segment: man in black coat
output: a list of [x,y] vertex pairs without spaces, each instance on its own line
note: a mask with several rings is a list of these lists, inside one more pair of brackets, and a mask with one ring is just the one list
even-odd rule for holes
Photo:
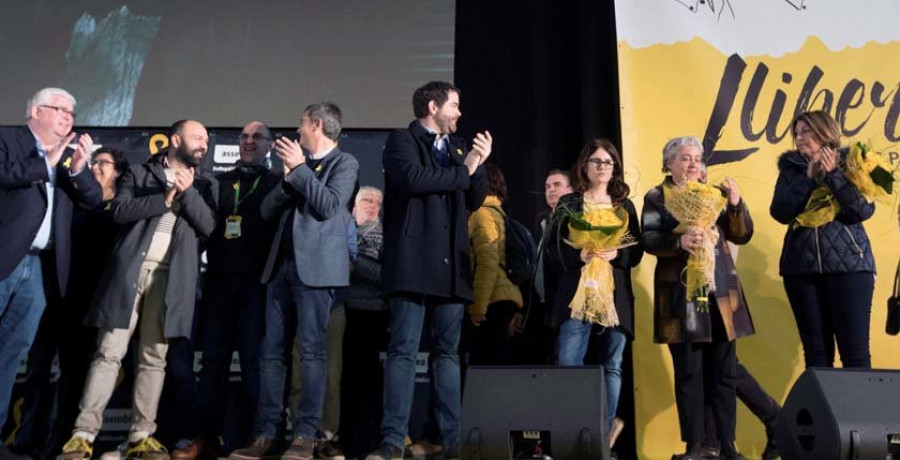
[[263,220],[260,210],[262,200],[275,187],[280,185],[283,176],[270,169],[267,157],[273,144],[270,129],[260,121],[253,121],[244,126],[239,137],[239,159],[232,170],[218,174],[219,197],[216,227],[207,244],[208,261],[198,319],[198,332],[203,352],[199,378],[201,411],[198,418],[201,440],[171,453],[174,459],[217,458],[218,437],[222,434],[225,416],[227,384],[233,349],[238,351],[241,371],[241,388],[237,400],[238,413],[236,439],[225,439],[225,446],[242,446],[248,441],[253,429],[260,382],[259,355],[265,330],[266,286],[260,280],[277,223]]
[[168,153],[154,156],[145,164],[133,166],[123,176],[118,193],[112,204],[113,221],[122,226],[86,319],[86,324],[100,328],[97,351],[89,372],[73,436],[63,449],[60,460],[85,459],[91,457],[93,442],[102,425],[102,415],[115,387],[121,360],[126,353],[131,336],[140,326],[140,337],[133,400],[133,419],[126,456],[132,458],[167,460],[168,455],[162,445],[151,436],[156,430],[155,418],[164,381],[168,339],[191,336],[198,269],[198,238],[208,237],[214,229],[217,187],[211,180],[195,176],[195,169],[207,150],[208,136],[205,127],[197,121],[183,120],[173,124]]
[[435,410],[446,456],[458,455],[460,402],[460,370],[457,352],[463,315],[463,305],[473,301],[472,275],[470,267],[467,213],[480,207],[487,193],[486,175],[480,165],[490,156],[492,140],[488,132],[475,136],[473,149],[467,153],[464,141],[452,136],[461,113],[459,109],[459,90],[448,82],[431,82],[416,90],[413,97],[413,107],[416,118],[407,129],[395,131],[387,139],[383,154],[386,190],[385,194],[383,287],[390,299],[391,335],[385,367],[385,389],[381,447],[366,458],[375,460],[401,457],[413,398],[416,360],[426,308],[430,309],[433,347],[432,356],[437,406]]
[[[18,365],[31,346],[46,304],[45,285],[53,290],[57,299],[66,292],[70,253],[70,230],[73,200],[86,207],[95,207],[102,202],[102,191],[91,173],[84,171],[92,140],[85,134],[80,136],[75,150],[66,148],[76,136],[71,131],[74,120],[75,100],[67,91],[56,88],[46,88],[39,91],[27,102],[27,126],[0,128],[0,241],[4,242],[0,255],[0,427],[5,421]],[[15,457],[0,443],[0,459]]]

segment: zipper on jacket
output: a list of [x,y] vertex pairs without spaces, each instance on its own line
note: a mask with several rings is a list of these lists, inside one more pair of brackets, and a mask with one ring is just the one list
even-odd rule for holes
[[860,258],[863,258],[864,256],[863,252],[860,247],[855,240],[855,239],[852,234],[846,226],[843,227],[843,228],[850,238],[854,246],[859,254]]
[[815,238],[817,258],[818,264],[819,273],[823,272],[819,240],[818,228],[817,226],[814,230],[815,234]]

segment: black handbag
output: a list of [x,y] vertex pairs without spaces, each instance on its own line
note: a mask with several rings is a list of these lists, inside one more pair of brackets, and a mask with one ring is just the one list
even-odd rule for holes
[[900,262],[899,260],[897,270],[895,277],[892,296],[888,300],[888,306],[886,326],[886,333],[890,335],[897,335],[900,331]]

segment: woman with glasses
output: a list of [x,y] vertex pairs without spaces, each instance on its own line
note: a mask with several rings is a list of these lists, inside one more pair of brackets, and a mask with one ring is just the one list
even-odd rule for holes
[[[753,232],[753,225],[749,212],[733,180],[727,178],[719,190],[723,208],[711,228],[682,228],[672,213],[672,203],[667,204],[667,198],[680,191],[678,187],[696,185],[701,182],[705,164],[702,144],[695,136],[671,139],[663,148],[663,172],[668,173],[663,182],[646,193],[642,215],[642,236],[645,250],[658,258],[654,276],[654,342],[668,344],[673,359],[675,396],[682,438],[687,445],[686,452],[672,457],[677,460],[700,460],[705,431],[704,411],[707,404],[711,407],[716,423],[718,440],[721,446],[720,459],[743,459],[734,447],[736,416],[736,339],[753,334],[754,328],[727,241],[740,245],[749,242]],[[689,300],[684,274],[690,255],[705,248],[710,255],[714,288],[700,296],[692,294]]]
[[770,208],[771,215],[779,222],[788,226],[784,239],[779,271],[795,318],[804,351],[806,367],[833,367],[836,340],[843,367],[870,367],[869,339],[871,304],[874,286],[875,263],[866,231],[862,223],[873,215],[875,206],[864,197],[844,172],[843,161],[849,151],[840,147],[840,130],[836,122],[824,111],[802,113],[790,124],[796,148],[781,155],[778,161],[779,174]]
[[[558,365],[579,366],[584,364],[589,345],[592,341],[597,354],[588,361],[604,365],[607,400],[607,419],[609,424],[611,446],[622,429],[623,422],[615,417],[621,389],[622,356],[627,341],[633,339],[634,298],[631,280],[631,269],[639,263],[643,254],[640,244],[600,252],[576,249],[569,244],[569,219],[563,215],[605,208],[623,208],[627,211],[629,235],[640,242],[640,226],[634,206],[628,197],[631,188],[624,182],[622,162],[615,146],[608,139],[595,139],[583,147],[571,175],[574,192],[560,197],[551,225],[547,255],[547,277],[554,276],[557,281],[557,289],[552,302],[552,319],[559,332],[557,341]],[[584,266],[594,257],[608,261],[613,267],[614,292],[613,297],[619,324],[614,327],[605,327],[586,321],[573,318],[569,306],[578,288]]]

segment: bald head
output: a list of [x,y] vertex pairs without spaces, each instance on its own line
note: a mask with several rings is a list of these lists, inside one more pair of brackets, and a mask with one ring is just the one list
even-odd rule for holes
[[272,141],[270,129],[264,123],[257,121],[252,121],[244,126],[239,137],[239,149],[240,161],[247,164],[256,163],[262,161],[270,150]]
[[194,120],[181,120],[172,125],[170,137],[170,145],[174,148],[177,159],[188,166],[198,166],[207,151],[209,137],[206,129],[204,125],[198,121]]

